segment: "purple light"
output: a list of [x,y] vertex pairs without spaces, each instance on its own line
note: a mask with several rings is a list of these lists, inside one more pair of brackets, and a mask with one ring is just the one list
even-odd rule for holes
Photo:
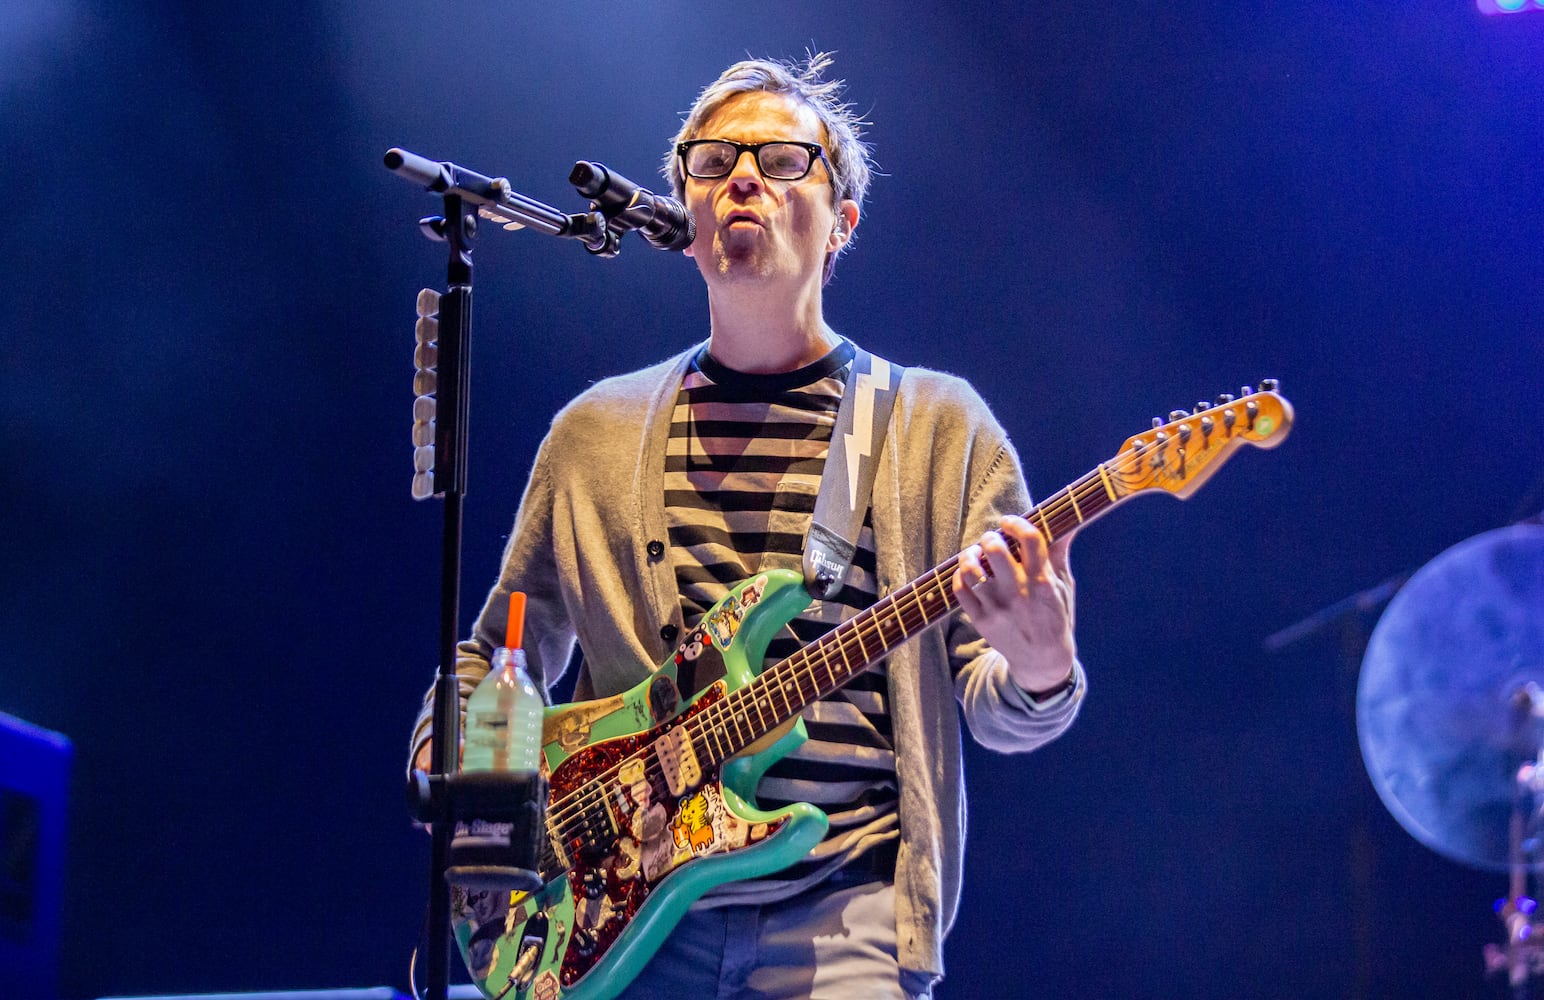
[[1532,898],[1524,896],[1525,897],[1519,897],[1517,907],[1520,912],[1526,915],[1530,915],[1534,913],[1537,907],[1537,901]]
[[1544,10],[1544,0],[1476,0],[1478,9],[1483,13],[1489,15],[1518,13],[1522,12]]

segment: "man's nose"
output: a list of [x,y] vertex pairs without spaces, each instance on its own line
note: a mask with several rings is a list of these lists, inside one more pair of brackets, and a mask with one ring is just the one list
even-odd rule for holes
[[740,151],[735,164],[728,177],[730,184],[737,190],[749,191],[762,186],[763,182],[754,152],[749,150]]

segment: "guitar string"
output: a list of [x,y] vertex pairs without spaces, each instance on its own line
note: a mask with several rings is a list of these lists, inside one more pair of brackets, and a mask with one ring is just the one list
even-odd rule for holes
[[[785,709],[791,708],[784,683],[774,686],[770,681],[789,673],[796,691],[807,703],[820,695],[820,684],[815,680],[814,665],[808,651],[834,644],[849,678],[867,668],[897,642],[886,642],[879,614],[870,614],[889,601],[899,610],[888,613],[899,623],[904,639],[936,623],[958,608],[952,594],[944,595],[945,612],[930,619],[922,606],[924,581],[934,588],[957,567],[960,554],[956,555],[854,617],[852,631],[863,665],[853,669],[841,641],[827,643],[826,638],[836,634],[835,630],[757,676],[752,684],[729,692],[681,725],[691,728],[693,748],[700,742],[707,747],[705,738],[711,731],[720,731],[733,714],[729,710],[729,700],[748,691],[759,682],[768,689],[763,695],[770,704],[772,692],[782,690]],[[1148,477],[1150,473],[1140,468],[1143,456],[1151,453],[1147,447],[1125,450],[1031,509],[1025,517],[1042,517],[1052,524],[1049,529],[1053,536],[1064,534],[1066,529],[1088,521],[1077,501],[1081,497],[1096,517],[1136,492],[1132,484]],[[549,804],[549,828],[554,825],[553,814],[565,840],[576,834],[571,823],[577,814],[588,818],[595,804],[604,802],[612,779],[627,762],[642,760],[646,777],[663,777],[663,766],[650,751],[653,743],[638,749]],[[864,640],[866,627],[878,637],[881,654],[869,659]],[[1121,481],[1127,488],[1122,495],[1111,498],[1101,472]],[[799,667],[807,667],[816,690],[810,698],[797,678]],[[909,618],[897,599],[913,594],[916,618]],[[828,650],[823,652],[829,679],[831,667]],[[703,728],[707,722],[715,723],[711,730]],[[1201,451],[1209,450],[1212,446],[1209,442]],[[712,763],[723,764],[723,758]]]
[[[854,670],[841,643],[827,643],[823,637],[757,676],[758,680],[771,675],[774,679],[790,673],[796,691],[802,697],[806,694],[802,683],[797,680],[799,666],[809,667],[810,680],[815,681],[814,664],[801,662],[812,659],[805,652],[826,645],[835,645],[842,658],[849,678],[864,670],[896,643],[886,643],[879,615],[869,614],[888,602],[899,606],[898,598],[916,594],[916,619],[908,619],[906,611],[889,612],[899,623],[904,637],[908,638],[945,617],[958,607],[951,594],[944,597],[945,612],[930,619],[920,605],[923,587],[917,586],[927,579],[929,586],[938,586],[945,573],[952,575],[960,557],[956,555],[854,618],[855,625],[851,630],[864,664]],[[595,804],[605,801],[612,778],[626,763],[642,759],[646,777],[663,777],[663,768],[656,755],[648,752],[651,745],[638,749],[549,804],[549,828],[557,824],[565,840],[576,834],[571,823],[577,813],[588,818]],[[1098,499],[1104,503],[1088,505],[1098,515],[1125,497],[1110,498],[1096,468],[1029,511],[1029,515],[1065,523],[1070,511],[1073,523],[1086,521],[1076,501],[1079,496],[1086,501]],[[713,722],[716,730],[729,720],[728,700],[751,687],[747,685],[714,702],[682,725],[693,728],[693,746],[700,742],[705,746],[708,733],[700,723]],[[864,641],[866,628],[879,639],[880,654],[869,659]],[[774,686],[766,680],[768,702],[773,691],[782,690],[785,710],[791,706],[784,683]],[[1124,457],[1139,458],[1143,451],[1133,450],[1116,456],[1109,465],[1114,465]],[[1059,523],[1050,529],[1053,536],[1062,534],[1070,524]],[[1107,469],[1124,480],[1129,474],[1126,469]],[[819,697],[820,685],[816,680],[814,697]],[[828,654],[825,658],[829,678],[831,667]],[[815,698],[808,697],[805,704]]]

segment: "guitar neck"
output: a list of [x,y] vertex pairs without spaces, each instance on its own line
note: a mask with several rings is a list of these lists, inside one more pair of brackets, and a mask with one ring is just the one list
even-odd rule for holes
[[[723,727],[712,743],[723,757],[732,756],[798,714],[806,706],[841,687],[899,645],[944,621],[959,605],[951,584],[960,557],[956,555],[891,593],[784,660],[763,671],[751,684],[729,694],[712,721]],[[1049,542],[1058,539],[1106,512],[1125,498],[1102,465],[1025,513],[1024,518],[1039,527]],[[1008,537],[1007,542],[1017,557],[1017,543]]]
[[[1268,380],[1257,393],[1245,386],[1240,397],[1222,396],[1214,407],[1199,403],[1194,412],[1174,411],[1166,424],[1154,420],[1154,430],[1129,438],[1115,456],[1024,514],[1051,543],[1142,492],[1166,492],[1183,498],[1192,494],[1242,445],[1273,449],[1285,439],[1293,421],[1293,407],[1275,391],[1275,380]],[[701,718],[706,749],[721,761],[746,748],[797,715],[807,705],[837,689],[900,644],[945,620],[959,606],[951,585],[959,559],[958,554],[885,597],[793,655],[762,672],[754,681],[730,693]]]

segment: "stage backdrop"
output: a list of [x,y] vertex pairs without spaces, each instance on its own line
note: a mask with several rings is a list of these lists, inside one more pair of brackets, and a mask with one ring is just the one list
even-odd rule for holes
[[[444,254],[415,225],[438,204],[380,165],[392,145],[470,166],[568,212],[583,207],[565,181],[575,159],[598,159],[647,184],[695,92],[738,57],[834,48],[881,165],[854,247],[827,292],[834,326],[895,360],[966,375],[1016,439],[1040,495],[1079,475],[1168,410],[1278,376],[1299,420],[1280,451],[1240,455],[1190,503],[1145,498],[1088,531],[1075,545],[1080,648],[1091,682],[1081,720],[1059,743],[1023,759],[971,751],[969,876],[940,997],[1488,996],[1479,951],[1501,931],[1489,908],[1504,882],[1451,864],[1411,840],[1378,803],[1359,759],[1352,704],[1370,607],[1274,653],[1266,636],[1544,504],[1540,351],[1544,14],[1485,18],[1466,0],[1346,4],[781,4],[141,3],[32,0],[0,7],[0,188],[9,194],[1,238],[5,601],[0,602],[0,707],[75,741],[62,978],[65,996],[405,983],[423,912],[427,838],[409,824],[400,789],[409,725],[435,667],[440,505],[409,500],[413,301],[418,288],[444,282]],[[486,227],[479,247],[465,575],[468,622],[490,581],[536,446],[554,410],[594,380],[656,360],[706,336],[705,295],[692,263],[630,239],[618,260],[590,259],[577,244]]]

